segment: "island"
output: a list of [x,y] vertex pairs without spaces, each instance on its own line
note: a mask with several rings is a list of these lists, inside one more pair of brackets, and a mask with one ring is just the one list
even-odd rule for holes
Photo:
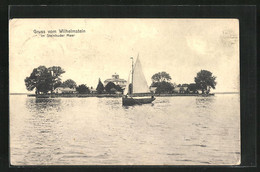
[[[66,97],[122,97],[125,88],[127,84],[126,80],[119,78],[119,75],[116,73],[112,75],[112,78],[106,79],[103,84],[100,78],[98,80],[97,88],[89,87],[85,84],[77,85],[75,81],[71,79],[68,79],[62,82],[61,75],[66,71],[59,66],[53,66],[48,68],[44,66],[40,66],[33,69],[32,73],[24,79],[27,91],[34,91],[36,94],[28,94],[29,97],[45,98]],[[211,89],[215,89],[216,85],[216,77],[210,71],[204,70],[200,70],[194,78],[194,83],[186,84],[188,83],[181,84],[171,83],[172,78],[168,73],[164,71],[156,73],[151,77],[152,83],[149,88],[151,93],[155,96],[159,97],[174,96],[213,96],[215,93],[210,93]],[[140,93],[133,96],[145,96],[145,94]],[[130,89],[132,84],[129,84]],[[127,93],[132,95],[131,92]]]

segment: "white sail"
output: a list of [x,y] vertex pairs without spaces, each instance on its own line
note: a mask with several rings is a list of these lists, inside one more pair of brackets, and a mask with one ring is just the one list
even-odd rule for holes
[[126,95],[129,91],[130,77],[130,73],[132,72],[129,72],[128,78],[127,82],[126,87],[123,94]]
[[134,67],[133,74],[133,93],[146,93],[150,92],[148,86],[147,82],[143,73],[141,64],[139,59],[138,56]]

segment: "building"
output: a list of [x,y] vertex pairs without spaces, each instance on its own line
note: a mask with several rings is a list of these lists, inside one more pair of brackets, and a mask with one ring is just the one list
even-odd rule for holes
[[63,94],[66,93],[64,94],[69,93],[77,93],[76,89],[75,88],[63,87],[57,87],[54,91],[54,93],[59,94]]
[[189,93],[189,90],[187,84],[182,84],[184,85],[179,85],[173,89],[173,92],[176,93]]
[[180,88],[182,88],[178,86],[173,89],[173,93],[180,93]]
[[122,79],[120,79],[118,74],[114,73],[116,74],[112,75],[112,78],[108,79],[107,78],[104,82],[104,88],[109,82],[113,82],[115,85],[119,85],[122,89],[125,89],[127,82],[126,80]]
[[93,87],[89,87],[91,88],[89,89],[91,94],[96,94],[97,93],[96,89],[93,88]]

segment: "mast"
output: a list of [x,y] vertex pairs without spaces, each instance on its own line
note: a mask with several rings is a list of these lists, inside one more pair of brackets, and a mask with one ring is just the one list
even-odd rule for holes
[[129,58],[132,59],[132,83],[131,90],[131,94],[133,94],[133,57]]

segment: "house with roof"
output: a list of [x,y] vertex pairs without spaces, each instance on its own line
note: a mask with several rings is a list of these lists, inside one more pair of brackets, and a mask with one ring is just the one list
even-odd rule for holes
[[179,93],[180,91],[181,86],[180,88],[180,86],[176,86],[175,88],[174,86],[173,93]]
[[77,92],[75,88],[63,87],[57,87],[54,91],[54,93],[59,94],[66,94],[71,93],[69,94],[73,93],[77,93]]
[[98,91],[91,86],[90,89],[89,89],[91,94],[96,94],[97,92]]
[[104,88],[109,82],[113,82],[115,85],[119,85],[122,89],[125,89],[127,82],[127,81],[118,77],[120,76],[116,73],[112,75],[112,78],[106,79],[104,82]]
[[189,91],[188,84],[184,84],[180,85],[180,83],[178,86],[174,87],[173,92],[176,93],[189,93]]

